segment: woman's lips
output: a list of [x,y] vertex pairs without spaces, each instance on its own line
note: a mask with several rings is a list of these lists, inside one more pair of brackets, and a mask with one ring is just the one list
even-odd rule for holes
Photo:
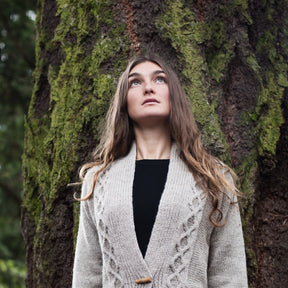
[[145,100],[142,104],[143,105],[149,103],[158,103],[160,102],[153,98],[149,98]]

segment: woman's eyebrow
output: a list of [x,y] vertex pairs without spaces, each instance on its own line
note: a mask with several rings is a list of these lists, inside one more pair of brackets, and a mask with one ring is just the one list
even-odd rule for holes
[[166,73],[162,70],[157,70],[153,72],[153,75],[163,74],[161,73],[165,74]]
[[[156,70],[154,71],[153,71],[152,75],[156,75],[164,73],[162,74],[164,74],[166,73],[162,70]],[[128,75],[128,78],[134,77],[137,76],[135,77],[141,76],[141,74],[136,72],[133,72],[135,73],[130,73],[132,74]]]

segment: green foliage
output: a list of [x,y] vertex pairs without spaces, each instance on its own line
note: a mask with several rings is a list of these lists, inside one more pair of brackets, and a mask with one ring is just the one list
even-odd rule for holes
[[32,90],[32,71],[34,68],[34,23],[31,17],[36,5],[36,1],[4,0],[0,4],[0,93],[1,97],[0,104],[0,228],[0,287],[24,287],[25,272],[24,257],[25,256],[23,239],[20,230],[20,208],[22,188],[22,177],[21,156],[23,152],[24,124],[24,114],[27,109],[29,100]]
[[10,287],[17,288],[23,288],[25,287],[24,282],[26,270],[25,266],[23,262],[10,260],[6,261],[4,260],[0,260],[0,288],[12,288]]

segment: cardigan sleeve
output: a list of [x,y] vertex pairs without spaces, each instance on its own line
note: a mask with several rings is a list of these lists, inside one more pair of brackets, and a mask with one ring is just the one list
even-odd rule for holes
[[224,227],[215,227],[213,230],[210,241],[210,245],[208,269],[208,288],[214,288],[218,287],[225,288],[244,288],[248,287],[247,280],[246,264],[244,242],[239,208],[238,203],[231,203],[231,200],[224,196],[225,200],[223,200],[222,211],[225,216],[226,222]]
[[[94,201],[93,197],[85,201],[81,201],[80,206],[80,212],[79,227],[77,239],[74,263],[73,272],[73,281],[72,288],[98,288],[102,287],[102,256],[101,249],[99,244],[98,235],[96,227],[96,222],[94,214],[94,207],[93,203]],[[92,181],[91,173],[88,172],[82,185],[82,192],[81,194],[83,198],[89,192],[88,190]]]

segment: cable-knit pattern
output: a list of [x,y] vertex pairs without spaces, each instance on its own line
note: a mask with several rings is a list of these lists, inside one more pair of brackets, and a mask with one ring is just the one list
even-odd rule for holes
[[102,247],[104,259],[102,260],[109,265],[104,265],[104,278],[105,282],[112,283],[114,286],[111,287],[120,287],[118,288],[124,287],[122,283],[122,279],[120,273],[120,267],[116,264],[117,262],[115,258],[114,251],[114,249],[109,240],[109,231],[108,227],[104,225],[103,221],[100,218],[99,223],[99,230],[100,240],[102,243]]
[[120,273],[120,267],[116,264],[117,262],[115,258],[114,252],[114,248],[111,243],[109,239],[109,227],[104,224],[102,217],[104,212],[105,206],[104,208],[103,201],[105,196],[105,192],[104,188],[107,183],[107,179],[106,175],[109,170],[109,168],[103,172],[99,175],[97,183],[97,187],[95,195],[96,210],[98,222],[98,231],[99,239],[103,253],[103,261],[109,265],[104,265],[103,269],[104,275],[104,282],[113,284],[112,288],[113,287],[117,287],[121,288],[124,287],[122,283],[122,279]]
[[179,230],[180,238],[176,243],[174,249],[174,255],[172,259],[171,263],[168,267],[168,272],[167,287],[180,288],[186,288],[187,280],[186,278],[187,274],[187,269],[189,261],[191,257],[193,244],[197,235],[196,234],[199,223],[199,216],[201,215],[202,205],[203,202],[199,194],[195,194],[192,200],[188,205],[190,212],[184,222],[180,224]]

